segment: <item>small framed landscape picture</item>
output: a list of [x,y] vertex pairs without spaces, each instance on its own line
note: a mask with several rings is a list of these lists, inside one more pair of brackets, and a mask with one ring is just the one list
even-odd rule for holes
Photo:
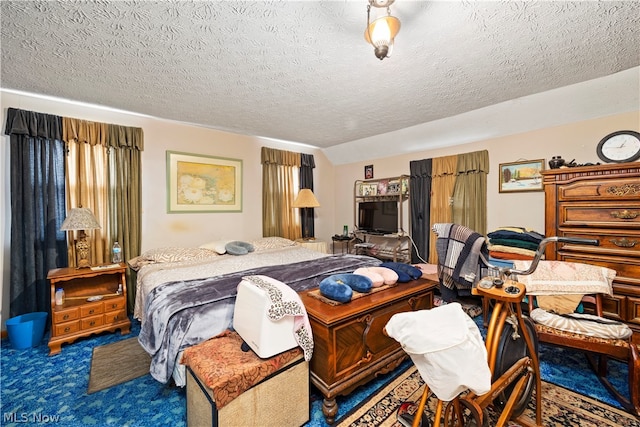
[[541,173],[544,169],[544,158],[537,160],[530,160],[507,163],[503,163],[499,165],[499,192],[503,193],[533,191],[543,191],[542,177]]

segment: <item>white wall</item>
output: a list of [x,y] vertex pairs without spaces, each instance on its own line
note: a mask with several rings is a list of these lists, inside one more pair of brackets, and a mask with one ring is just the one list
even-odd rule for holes
[[[622,114],[498,138],[481,140],[473,143],[373,160],[336,166],[335,171],[335,216],[336,232],[340,231],[341,224],[350,224],[351,229],[354,224],[353,182],[358,179],[364,179],[364,166],[370,164],[374,165],[374,178],[390,177],[410,173],[409,161],[418,160],[487,149],[489,153],[490,165],[487,194],[488,214],[488,230],[490,231],[500,226],[522,226],[544,233],[544,192],[498,193],[498,176],[499,164],[524,160],[544,159],[546,168],[548,160],[557,155],[561,155],[567,162],[573,159],[579,164],[603,162],[597,157],[596,148],[600,140],[609,133],[620,130],[631,130],[640,131],[640,110],[630,113]],[[389,144],[397,143],[390,134]]]

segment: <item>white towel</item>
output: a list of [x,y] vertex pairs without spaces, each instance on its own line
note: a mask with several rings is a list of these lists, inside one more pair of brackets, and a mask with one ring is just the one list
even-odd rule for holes
[[389,336],[397,340],[413,361],[425,382],[440,400],[450,401],[468,388],[478,395],[486,394],[491,389],[491,373],[488,366],[486,348],[477,325],[463,310],[459,303],[455,302],[427,310],[399,313],[392,316],[385,328]]

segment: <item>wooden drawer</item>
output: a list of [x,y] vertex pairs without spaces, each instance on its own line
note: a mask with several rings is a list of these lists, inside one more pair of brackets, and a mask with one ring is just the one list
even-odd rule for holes
[[640,325],[640,297],[629,297],[627,302],[628,310],[627,321],[636,325]]
[[592,202],[596,201],[617,200],[640,200],[640,183],[637,177],[629,177],[625,178],[612,178],[591,179],[564,184],[557,187],[559,202],[566,201],[587,201]]
[[114,324],[122,321],[126,319],[128,319],[126,311],[123,307],[121,310],[113,311],[108,312],[104,314],[104,323],[105,325]]
[[80,318],[80,311],[78,307],[72,308],[61,310],[56,310],[53,314],[54,324],[58,324],[75,320]]
[[605,317],[616,320],[621,321],[625,321],[627,317],[627,298],[623,296],[618,295],[614,295],[608,296],[603,296],[603,313]]
[[95,315],[97,316],[85,317],[87,318],[82,318],[80,322],[81,324],[81,329],[84,330],[96,328],[102,326],[104,323],[104,316],[102,315]]
[[558,250],[570,252],[582,252],[623,257],[635,257],[640,258],[640,229],[635,230],[583,229],[578,230],[574,229],[567,230],[562,228],[560,235],[563,237],[595,239],[599,240],[599,245],[597,246],[556,243]]
[[81,317],[86,317],[104,313],[104,307],[102,302],[98,302],[90,304],[86,304],[80,307]]
[[68,322],[57,324],[55,326],[55,336],[60,336],[74,333],[80,331],[80,321],[71,321],[73,322]]
[[627,201],[622,201],[618,203],[561,203],[558,207],[558,227],[589,227],[625,229],[638,229],[640,226],[640,203],[634,203]]
[[110,311],[121,310],[125,308],[125,306],[126,302],[124,298],[114,298],[112,299],[108,299],[103,302],[104,310],[105,313]]

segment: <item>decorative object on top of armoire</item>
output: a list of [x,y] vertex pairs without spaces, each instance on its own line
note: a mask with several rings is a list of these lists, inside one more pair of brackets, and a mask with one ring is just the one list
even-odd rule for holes
[[640,344],[640,162],[625,163],[547,170],[542,173],[545,191],[545,236],[556,236],[599,239],[599,246],[564,244],[549,245],[545,254],[548,260],[559,260],[584,263],[602,266],[616,270],[617,274],[613,284],[613,295],[604,297],[603,306],[604,316],[627,323],[634,331],[633,342]]

